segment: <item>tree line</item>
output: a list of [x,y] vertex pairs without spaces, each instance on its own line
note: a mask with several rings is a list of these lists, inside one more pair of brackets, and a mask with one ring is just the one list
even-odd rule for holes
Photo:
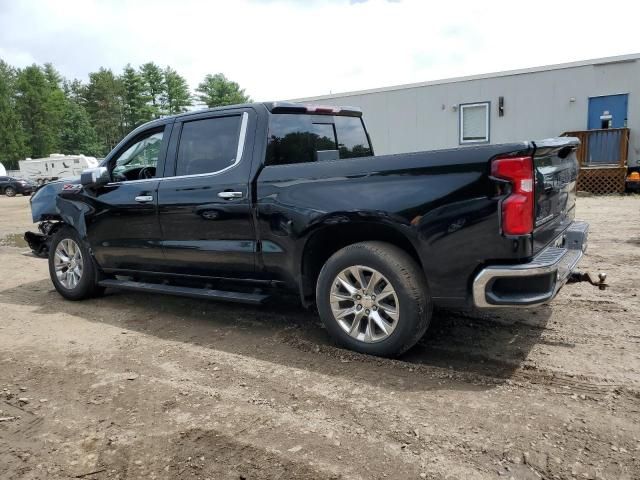
[[249,102],[250,98],[237,83],[229,80],[222,73],[206,75],[193,94],[184,77],[169,66],[163,68],[153,62],[145,63],[136,69],[128,64],[119,76],[110,69],[102,68],[89,74],[88,82],[64,79],[52,64],[32,65],[21,69],[15,68],[0,59],[0,160],[7,169],[17,169],[19,159],[45,157],[52,153],[81,154],[92,156],[104,156],[131,130],[150,120],[187,111],[197,105],[212,107]]

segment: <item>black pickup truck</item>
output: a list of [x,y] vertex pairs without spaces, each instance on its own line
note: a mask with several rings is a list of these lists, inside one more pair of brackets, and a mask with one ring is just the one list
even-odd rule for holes
[[342,344],[357,351],[380,355],[397,355],[414,345],[427,330],[434,306],[461,308],[535,305],[551,300],[568,280],[586,248],[588,224],[574,221],[578,140],[567,138],[381,156],[375,156],[359,110],[286,103],[247,104],[188,113],[153,121],[134,130],[94,169],[86,170],[78,180],[59,181],[38,189],[31,199],[33,222],[40,222],[39,232],[24,235],[35,253],[48,256],[51,279],[60,295],[74,301],[116,288],[259,304],[283,290],[296,292],[305,306],[316,305],[325,327]]

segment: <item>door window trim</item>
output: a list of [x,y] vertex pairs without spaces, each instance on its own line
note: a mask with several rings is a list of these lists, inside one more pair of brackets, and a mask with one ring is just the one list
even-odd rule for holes
[[[167,180],[200,177],[212,176],[221,174],[237,166],[241,161],[244,152],[246,140],[248,123],[249,117],[248,112],[245,111],[240,114],[241,122],[237,147],[234,162],[228,166],[216,171],[198,174],[165,176],[159,178],[159,180]],[[199,121],[238,115],[231,114],[233,115],[222,115],[191,120],[188,121]],[[177,168],[177,150],[179,147],[179,139],[176,148],[176,159],[174,163],[174,173]],[[180,134],[181,135],[183,126],[186,122],[182,122]]]

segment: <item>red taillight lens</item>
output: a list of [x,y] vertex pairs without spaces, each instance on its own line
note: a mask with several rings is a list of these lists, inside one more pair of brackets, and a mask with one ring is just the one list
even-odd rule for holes
[[531,157],[514,157],[512,158],[500,158],[492,161],[491,172],[493,177],[509,181],[512,185],[512,190],[509,196],[502,201],[502,230],[505,235],[524,235],[533,232],[534,216],[534,193],[533,162]]

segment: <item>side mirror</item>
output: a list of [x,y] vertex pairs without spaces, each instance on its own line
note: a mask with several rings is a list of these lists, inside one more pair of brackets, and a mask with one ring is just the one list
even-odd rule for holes
[[107,184],[110,180],[109,170],[105,167],[96,167],[83,170],[81,174],[80,183],[84,186],[92,186],[96,187],[101,186]]

